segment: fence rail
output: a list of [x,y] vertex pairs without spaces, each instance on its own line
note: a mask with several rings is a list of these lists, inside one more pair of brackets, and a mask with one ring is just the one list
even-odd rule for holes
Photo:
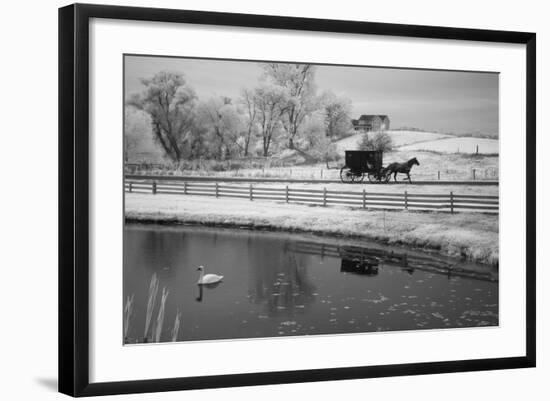
[[328,190],[327,188],[319,189],[291,188],[287,186],[279,188],[255,187],[251,184],[247,186],[229,185],[217,182],[209,182],[154,180],[138,180],[126,177],[125,182],[125,191],[131,193],[170,194],[177,195],[193,195],[238,198],[252,200],[267,200],[294,203],[311,204],[325,206],[338,205],[355,207],[365,209],[369,208],[417,210],[430,210],[447,211],[453,213],[460,211],[481,211],[491,213],[498,213],[499,207],[498,196],[484,195],[459,195],[452,192],[445,194],[428,194],[410,193],[406,191],[402,193],[383,193],[363,191],[342,191]]

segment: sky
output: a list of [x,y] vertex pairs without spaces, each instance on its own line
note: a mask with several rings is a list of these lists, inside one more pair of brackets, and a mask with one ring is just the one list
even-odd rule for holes
[[[498,135],[499,75],[495,73],[422,70],[353,66],[317,65],[315,78],[319,93],[329,90],[352,101],[353,109],[352,118],[357,118],[362,114],[384,114],[389,116],[392,128],[409,127],[443,132],[462,133],[479,132]],[[126,95],[142,90],[141,79],[150,77],[160,71],[182,72],[201,100],[218,95],[237,97],[243,88],[253,88],[257,83],[262,72],[257,62],[146,56],[125,56],[125,87]]]

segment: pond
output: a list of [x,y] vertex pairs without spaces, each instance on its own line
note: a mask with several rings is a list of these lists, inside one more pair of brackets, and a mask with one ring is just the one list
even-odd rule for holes
[[[123,337],[126,344],[151,342],[207,340],[428,329],[442,329],[498,325],[498,269],[398,247],[388,247],[366,241],[285,233],[190,226],[167,226],[126,224],[124,241],[124,330]],[[201,264],[207,274],[212,273],[224,276],[222,282],[212,286],[197,286]]]

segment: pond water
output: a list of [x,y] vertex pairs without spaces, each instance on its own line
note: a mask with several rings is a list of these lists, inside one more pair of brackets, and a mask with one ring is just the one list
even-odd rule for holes
[[[386,247],[364,241],[340,239],[293,234],[190,226],[128,225],[125,230],[124,251],[124,343],[227,339],[404,330],[435,329],[498,325],[498,272],[496,268],[457,261],[430,254],[411,251],[401,247]],[[202,264],[206,272],[225,276],[222,282],[213,286],[197,286],[198,268]]]

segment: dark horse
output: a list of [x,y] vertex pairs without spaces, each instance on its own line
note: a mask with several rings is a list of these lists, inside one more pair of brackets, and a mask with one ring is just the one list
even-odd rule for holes
[[401,173],[406,174],[408,179],[411,184],[412,182],[410,176],[410,171],[413,165],[420,165],[418,161],[415,157],[404,163],[392,163],[387,166],[384,171],[388,179],[391,174],[394,174],[394,181],[397,181],[396,178],[397,173]]

